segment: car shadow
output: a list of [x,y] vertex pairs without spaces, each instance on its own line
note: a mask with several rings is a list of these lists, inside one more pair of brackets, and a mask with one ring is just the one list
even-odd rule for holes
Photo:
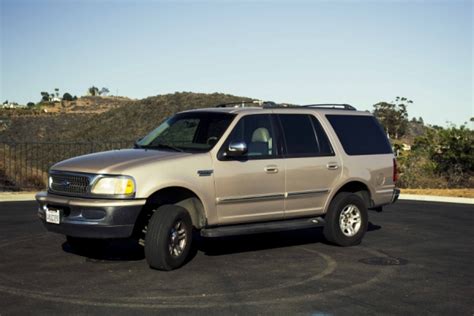
[[[323,228],[318,227],[306,229],[249,235],[234,236],[215,238],[206,238],[197,236],[197,249],[208,256],[216,256],[236,253],[249,252],[267,249],[271,249],[298,246],[317,243],[330,244],[324,237],[323,232]],[[381,229],[382,227],[369,222],[367,232],[370,233]]]
[[266,249],[282,248],[321,242],[325,242],[321,228],[311,228],[309,229],[305,229],[289,231],[266,233],[247,235],[234,236],[211,238],[198,237],[197,248],[206,255],[211,256],[215,256],[238,253],[256,251]]
[[[324,237],[322,227],[306,229],[248,235],[246,235],[212,238],[201,237],[198,232],[194,232],[193,237],[193,244],[186,262],[190,261],[200,252],[208,256],[216,256],[270,249],[298,246],[317,243],[330,244]],[[145,259],[144,250],[134,239],[117,239],[115,240],[93,240],[80,247],[70,245],[67,241],[62,244],[63,251],[85,257],[86,261],[95,262],[126,261],[137,261]],[[367,232],[370,233],[380,230],[381,226],[369,222]]]
[[66,241],[62,244],[63,251],[69,253],[81,256],[86,258],[86,261],[95,262],[126,261],[136,261],[145,259],[143,247],[138,244],[136,240],[130,239],[115,239],[113,240],[90,240],[80,246],[76,245],[72,245]]
[[373,224],[373,223],[369,221],[368,225],[367,232],[371,232],[379,230],[382,228],[380,225]]

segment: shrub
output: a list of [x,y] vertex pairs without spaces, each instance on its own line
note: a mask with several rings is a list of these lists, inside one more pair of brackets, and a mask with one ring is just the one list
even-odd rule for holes
[[63,94],[63,100],[66,101],[73,101],[73,99],[72,95],[66,92],[66,93]]

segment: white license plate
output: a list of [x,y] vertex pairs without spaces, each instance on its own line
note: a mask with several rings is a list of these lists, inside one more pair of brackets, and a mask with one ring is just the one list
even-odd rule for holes
[[60,211],[55,209],[47,209],[46,212],[46,222],[56,224],[60,224]]

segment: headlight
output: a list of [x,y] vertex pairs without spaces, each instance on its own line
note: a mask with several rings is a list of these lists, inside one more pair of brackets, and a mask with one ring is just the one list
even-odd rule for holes
[[132,177],[121,176],[119,177],[103,177],[98,180],[93,186],[90,192],[94,194],[109,195],[130,195],[135,193],[135,182]]

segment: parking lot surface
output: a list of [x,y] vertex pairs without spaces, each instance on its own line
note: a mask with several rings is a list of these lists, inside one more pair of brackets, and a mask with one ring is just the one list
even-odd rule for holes
[[142,249],[129,241],[112,241],[81,253],[74,252],[61,235],[46,232],[36,215],[36,203],[30,202],[0,202],[0,315],[51,314],[214,314],[315,314],[321,315],[436,314],[459,314],[472,315],[474,311],[474,270],[472,266],[474,262],[474,208],[470,205],[400,201],[396,204],[385,208],[383,213],[369,212],[369,230],[360,246],[345,248],[328,245],[324,240],[320,228],[298,231],[214,239],[198,239],[195,257],[179,270],[164,272],[149,269],[144,259]]

